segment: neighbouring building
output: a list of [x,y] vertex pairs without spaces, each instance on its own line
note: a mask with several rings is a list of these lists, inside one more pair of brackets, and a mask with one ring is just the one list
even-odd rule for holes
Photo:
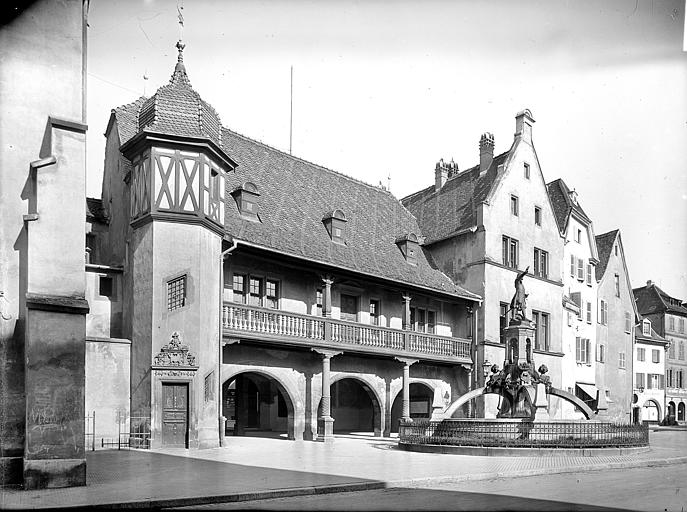
[[[475,337],[476,347],[475,366],[480,369],[494,363],[501,366],[505,360],[503,330],[512,314],[509,307],[514,290],[513,284],[518,272],[529,268],[529,273],[524,283],[529,296],[527,300],[527,316],[534,321],[536,329],[533,351],[536,366],[547,365],[554,387],[561,388],[563,353],[561,334],[563,285],[563,236],[559,229],[532,139],[533,116],[528,109],[515,115],[515,136],[510,149],[498,155],[494,155],[494,136],[489,133],[482,134],[479,145],[479,164],[461,171],[455,163],[440,162],[436,165],[434,185],[403,198],[402,202],[416,218],[425,237],[422,247],[429,252],[441,269],[459,285],[482,297],[483,304],[477,315]],[[486,395],[484,415],[492,418],[499,411],[497,398]],[[552,416],[561,417],[561,400],[552,397],[550,407]],[[484,373],[478,370],[473,384],[484,384]]]
[[84,448],[84,372],[87,302],[85,296],[84,255],[84,219],[86,135],[86,32],[87,0],[12,2],[2,6],[0,74],[0,136],[0,299],[0,481],[1,485],[23,485],[26,489],[86,484],[86,458]]
[[649,319],[643,318],[635,328],[634,375],[632,418],[633,423],[645,422],[658,423],[663,417],[665,398],[665,359],[668,342],[656,333]]
[[687,373],[687,361],[685,357],[685,346],[687,342],[687,334],[685,326],[687,319],[687,308],[681,300],[667,294],[651,281],[647,281],[646,286],[634,289],[634,293],[639,311],[645,319],[650,320],[654,330],[669,343],[667,358],[665,365],[665,372],[666,398],[665,409],[666,413],[682,423],[686,422],[685,411],[687,404],[687,384],[685,380]]
[[626,423],[631,421],[630,415],[633,398],[633,375],[634,329],[639,317],[634,299],[620,230],[613,230],[596,237],[599,262],[596,268],[597,290],[597,345],[604,348],[597,351],[596,379],[598,388],[604,392],[607,405],[607,414],[610,419]]
[[[576,190],[570,190],[562,179],[558,179],[546,185],[560,231],[564,238],[562,278],[563,282],[563,295],[562,299],[563,317],[561,324],[562,336],[563,365],[561,379],[562,388],[578,397],[598,414],[604,414],[606,410],[606,400],[603,380],[599,388],[597,365],[604,364],[606,345],[597,343],[597,281],[595,277],[595,270],[599,260],[592,222],[580,205]],[[581,412],[570,402],[563,402],[563,418],[583,418]],[[612,390],[614,394],[623,390]]]
[[92,229],[95,259],[90,263],[91,285],[100,287],[99,296],[109,297],[109,327],[100,335],[101,346],[130,344],[131,417],[148,417],[152,446],[182,446],[197,448],[217,446],[224,435],[282,435],[291,439],[331,439],[333,432],[366,432],[382,435],[397,429],[399,418],[431,417],[468,389],[473,363],[471,347],[478,296],[457,285],[441,272],[421,244],[423,233],[415,218],[387,191],[292,156],[224,128],[216,111],[193,90],[183,60],[184,44],[178,42],[178,60],[170,81],[149,98],[143,97],[113,110],[106,132],[106,152],[101,204],[103,221]]

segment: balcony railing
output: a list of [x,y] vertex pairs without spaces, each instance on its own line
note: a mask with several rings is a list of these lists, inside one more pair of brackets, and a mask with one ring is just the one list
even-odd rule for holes
[[436,359],[448,358],[471,362],[470,353],[470,340],[361,324],[328,318],[304,315],[283,311],[226,302],[223,307],[223,327],[226,334],[242,334],[254,338],[263,337],[316,345],[359,347],[364,351],[378,351],[400,354],[415,354]]

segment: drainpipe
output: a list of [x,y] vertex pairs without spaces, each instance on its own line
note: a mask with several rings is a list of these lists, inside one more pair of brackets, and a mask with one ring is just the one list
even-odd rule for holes
[[220,266],[219,273],[219,322],[218,345],[217,399],[218,411],[218,424],[219,444],[220,448],[223,444],[224,430],[224,426],[222,410],[222,388],[221,375],[223,348],[223,301],[224,279],[224,261],[229,254],[237,248],[238,241],[233,237],[231,247],[221,253],[219,261]]

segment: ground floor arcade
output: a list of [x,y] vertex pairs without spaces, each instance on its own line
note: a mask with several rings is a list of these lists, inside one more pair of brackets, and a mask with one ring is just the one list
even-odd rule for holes
[[399,420],[403,417],[426,418],[441,412],[456,398],[468,390],[468,371],[461,366],[389,357],[376,357],[323,350],[307,350],[296,348],[269,347],[243,342],[225,345],[221,373],[222,413],[226,419],[224,435],[280,436],[292,439],[323,439],[335,433],[366,434],[386,437],[398,431]]

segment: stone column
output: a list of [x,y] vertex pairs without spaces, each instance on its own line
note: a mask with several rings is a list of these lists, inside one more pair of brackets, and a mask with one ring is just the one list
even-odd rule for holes
[[402,326],[403,330],[408,330],[412,329],[412,325],[410,323],[410,305],[411,297],[409,293],[403,293],[402,298],[403,296],[403,309]]
[[326,442],[333,442],[333,428],[334,418],[331,417],[330,373],[330,362],[331,358],[342,353],[337,351],[322,349],[317,349],[313,348],[312,350],[323,356],[322,365],[322,403],[320,415],[318,418],[318,440]]
[[396,358],[398,361],[404,364],[403,371],[402,405],[402,419],[406,421],[411,421],[410,414],[410,396],[409,389],[410,379],[409,372],[410,366],[418,362],[418,359]]
[[324,285],[323,294],[323,305],[322,303],[323,311],[323,316],[329,318],[331,317],[332,309],[331,288],[334,280],[332,276],[326,275],[322,277],[322,281]]

